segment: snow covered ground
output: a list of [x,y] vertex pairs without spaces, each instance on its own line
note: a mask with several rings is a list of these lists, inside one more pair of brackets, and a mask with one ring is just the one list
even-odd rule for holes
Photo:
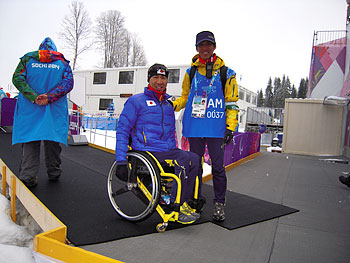
[[37,234],[41,232],[40,228],[18,201],[17,202],[17,210],[16,212],[17,224],[13,222],[10,216],[10,201],[4,196],[0,193],[0,259],[0,263],[30,263],[34,262],[33,249],[33,237]]
[[266,150],[268,152],[281,152],[282,150],[282,148],[277,146],[272,147],[271,145],[271,147],[267,147]]

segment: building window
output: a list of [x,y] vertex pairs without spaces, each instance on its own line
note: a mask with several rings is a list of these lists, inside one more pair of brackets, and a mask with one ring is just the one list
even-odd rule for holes
[[239,94],[239,98],[240,100],[244,100],[244,91],[241,91],[240,89]]
[[119,73],[119,80],[118,84],[133,84],[134,75],[134,71],[122,71],[120,72]]
[[106,84],[106,72],[96,72],[95,74],[94,72],[93,84]]
[[99,104],[99,110],[106,110],[113,101],[113,99],[100,99]]
[[251,101],[251,94],[248,94],[247,92],[246,97],[246,102],[250,103]]
[[257,96],[256,95],[252,95],[252,104],[257,105]]
[[179,83],[180,75],[180,69],[169,69],[168,83]]

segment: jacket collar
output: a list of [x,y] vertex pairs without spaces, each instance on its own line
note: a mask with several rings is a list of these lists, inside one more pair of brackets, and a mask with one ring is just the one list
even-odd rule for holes
[[[155,91],[153,90],[155,89],[150,90],[148,86],[144,88],[144,92],[147,96],[152,97],[155,99],[156,99],[157,97],[158,101],[160,101]],[[162,100],[166,100],[170,98],[171,96],[168,94],[164,92]]]
[[[205,69],[205,64],[201,63],[199,60],[199,56],[197,53],[192,59],[191,67],[192,66],[196,66],[197,68],[204,67]],[[220,68],[225,65],[224,61],[218,56],[216,56],[216,58],[215,62],[213,66],[213,69],[214,71]]]
[[33,58],[40,62],[53,62],[59,60],[60,60],[66,63],[69,63],[69,61],[65,59],[65,58],[62,53],[50,50],[40,50],[36,51],[30,52],[26,54],[21,58],[27,57],[28,58]]

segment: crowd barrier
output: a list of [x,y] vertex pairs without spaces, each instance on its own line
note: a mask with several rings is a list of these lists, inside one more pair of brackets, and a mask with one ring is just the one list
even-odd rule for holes
[[[235,162],[255,153],[260,152],[260,144],[261,134],[252,132],[247,132],[241,133],[235,131],[233,140],[229,144],[225,145],[224,156],[224,162],[225,166],[229,165]],[[189,143],[186,138],[182,136],[181,141],[181,149],[189,151]],[[204,161],[210,166],[210,158],[207,147],[204,156]]]
[[260,143],[261,135],[258,133],[249,132],[241,133],[236,132],[234,135],[234,138],[232,142],[225,146],[225,157],[224,161],[226,166],[250,155],[255,153],[260,152]]
[[111,116],[109,117],[89,116],[83,116],[82,121],[82,127],[84,127],[86,129],[94,129],[107,130],[111,130],[115,131],[116,129],[117,118]]
[[0,126],[13,126],[13,119],[16,103],[17,100],[13,98],[5,98],[1,99],[1,116],[0,121],[1,119]]

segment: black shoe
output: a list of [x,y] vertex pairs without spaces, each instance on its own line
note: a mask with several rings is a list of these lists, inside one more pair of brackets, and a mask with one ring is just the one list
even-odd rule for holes
[[205,197],[201,197],[201,198],[189,200],[188,203],[190,207],[196,210],[196,213],[203,213],[201,212],[205,209],[204,208],[206,201]]
[[34,178],[31,180],[25,180],[27,181],[21,180],[23,183],[28,189],[33,188],[36,186],[37,186],[38,182],[38,180],[36,176],[35,178]]
[[340,176],[339,179],[340,182],[344,184],[350,188],[350,181],[349,177]]
[[57,182],[59,180],[60,176],[49,176],[49,179],[48,180],[52,182]]
[[221,222],[225,220],[225,214],[224,210],[225,204],[219,202],[215,202],[214,204],[213,213],[213,219],[214,221]]

